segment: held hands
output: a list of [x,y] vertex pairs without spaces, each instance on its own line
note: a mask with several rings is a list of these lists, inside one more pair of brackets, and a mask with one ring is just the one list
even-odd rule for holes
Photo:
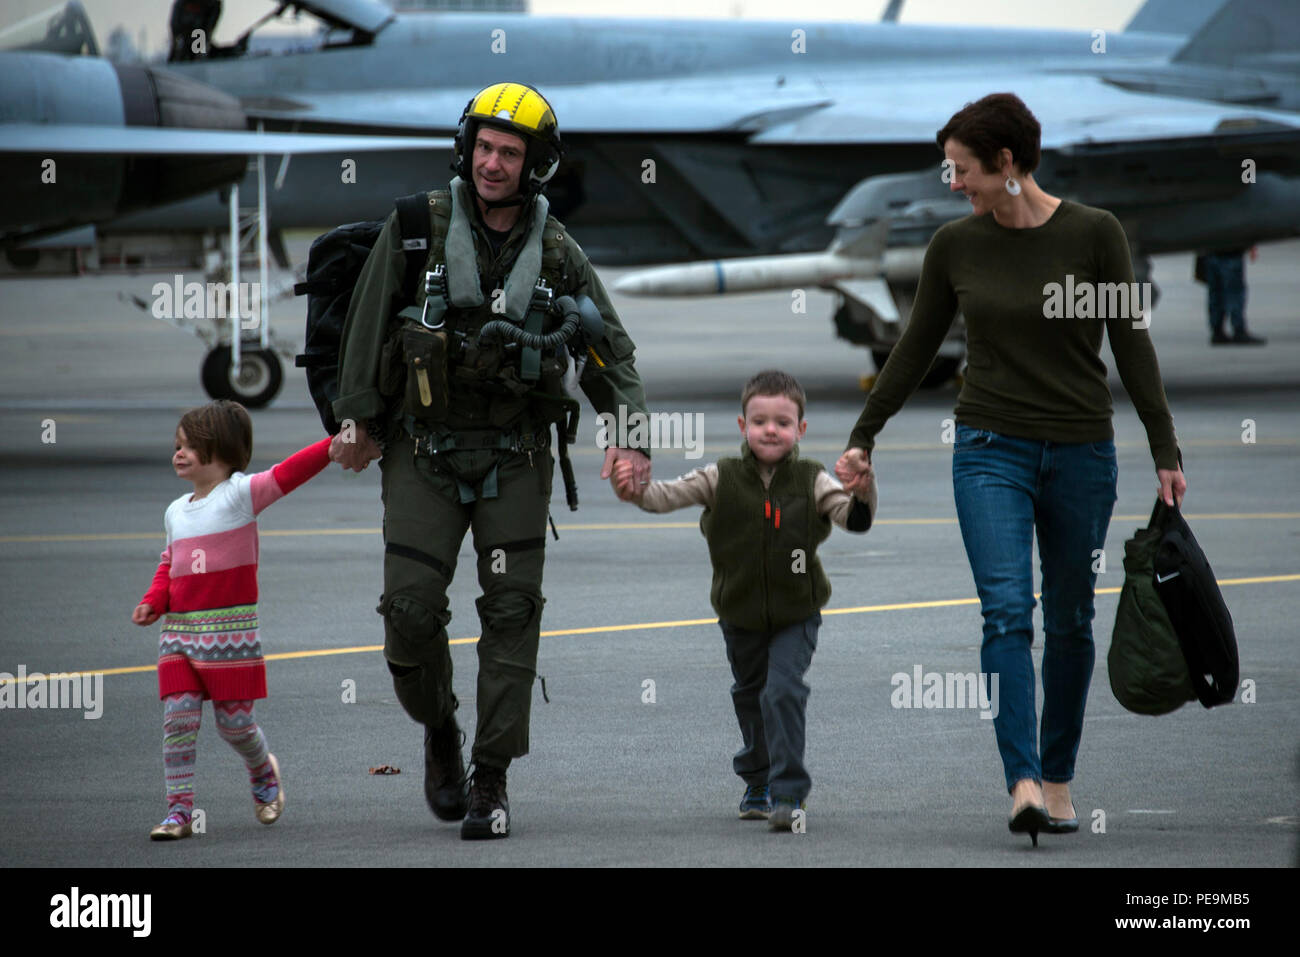
[[132,616],[132,622],[140,626],[147,626],[156,622],[162,616],[153,610],[152,606],[147,603],[142,603],[134,609]]
[[639,501],[644,493],[644,487],[649,484],[651,473],[651,461],[647,456],[633,449],[611,447],[607,448],[601,474],[602,479],[610,478],[616,494],[622,501]]
[[1156,469],[1160,485],[1159,498],[1167,505],[1181,504],[1187,488],[1187,483],[1181,468],[1172,470],[1166,469]]
[[614,467],[611,484],[618,498],[623,501],[632,502],[639,502],[644,496],[645,486],[639,484],[633,463],[623,460],[614,462]]
[[835,474],[849,493],[866,496],[871,486],[874,470],[864,449],[850,448],[843,453],[835,465]]
[[349,442],[343,441],[343,433],[336,434],[329,445],[329,457],[331,461],[337,462],[344,468],[359,472],[365,469],[372,460],[380,458],[382,453],[377,443],[368,434],[363,424],[357,423],[355,427],[355,441]]

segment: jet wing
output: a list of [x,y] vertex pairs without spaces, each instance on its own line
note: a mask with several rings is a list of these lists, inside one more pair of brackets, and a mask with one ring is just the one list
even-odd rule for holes
[[[940,73],[899,81],[897,76],[868,69],[779,83],[771,74],[739,74],[658,81],[611,82],[547,87],[546,95],[562,120],[563,133],[649,135],[737,132],[756,145],[928,143],[951,114],[988,91],[1014,90],[1030,107],[1043,125],[1043,149],[1056,149],[1079,143],[1159,140],[1206,134],[1244,120],[1295,128],[1300,122],[1296,114],[1238,105],[1184,100],[1126,91],[1092,75],[968,72]],[[475,90],[468,88],[430,91],[395,90],[343,93],[294,94],[292,98],[244,98],[240,104],[251,118],[359,128],[429,130],[429,117],[458,117]],[[844,96],[845,91],[881,90],[880,95]],[[636,109],[611,109],[617,103],[636,104]]]
[[0,153],[179,155],[296,154],[415,149],[443,150],[451,148],[452,141],[447,138],[244,132],[240,131],[114,126],[79,124],[27,124],[0,124]]
[[[751,76],[730,73],[722,77],[548,85],[545,94],[561,121],[561,134],[660,134],[732,131],[751,132],[832,105],[834,101],[821,86],[803,78],[778,85],[772,75]],[[297,93],[287,96],[241,98],[240,104],[249,117],[279,122],[302,122],[317,127],[335,125],[350,128],[427,130],[452,128],[478,87],[421,91],[397,89],[330,93]],[[442,121],[442,126],[430,126],[432,117]]]
[[[1042,148],[1052,150],[1090,142],[1132,142],[1197,136],[1252,123],[1300,128],[1297,114],[1238,105],[1174,99],[1126,91],[1112,86],[1097,76],[1060,74],[1039,75],[1011,72],[1001,74],[985,71],[976,76],[965,72],[946,76],[928,76],[882,84],[888,95],[837,100],[834,104],[755,132],[749,142],[765,145],[853,144],[931,142],[948,118],[962,106],[990,92],[1013,91],[1024,100],[1042,124]],[[860,73],[851,79],[846,76],[826,84],[830,89],[869,88],[874,85]]]

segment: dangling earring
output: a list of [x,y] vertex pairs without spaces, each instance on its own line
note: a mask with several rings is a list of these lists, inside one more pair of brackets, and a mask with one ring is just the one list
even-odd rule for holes
[[1013,196],[1018,196],[1021,192],[1021,187],[1017,180],[1008,175],[1004,185],[1007,192],[1008,193]]

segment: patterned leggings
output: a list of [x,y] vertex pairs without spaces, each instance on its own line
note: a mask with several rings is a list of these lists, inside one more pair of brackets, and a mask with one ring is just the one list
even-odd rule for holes
[[[202,695],[194,692],[180,692],[164,698],[164,757],[166,796],[169,814],[188,821],[193,811],[193,783],[197,741],[202,711]],[[254,799],[259,803],[270,803],[278,794],[278,784],[270,764],[264,735],[254,720],[252,700],[212,701],[218,732],[239,754],[248,768]]]

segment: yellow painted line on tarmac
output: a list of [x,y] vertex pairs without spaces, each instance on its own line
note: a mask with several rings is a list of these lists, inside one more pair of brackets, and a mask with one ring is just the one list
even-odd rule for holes
[[[668,629],[716,624],[718,618],[698,618],[541,631],[543,638]],[[979,598],[964,598],[874,605],[822,610],[824,616],[979,605]],[[340,648],[322,649],[270,654],[263,657],[268,661],[290,660],[382,651],[382,644]],[[60,678],[70,678],[88,675],[118,675],[156,672],[156,665],[149,665],[82,671],[53,673]],[[1300,581],[1300,573],[1218,580],[1220,587],[1253,584],[1268,584]],[[476,644],[481,636],[471,636],[449,640],[450,645]],[[48,679],[51,675],[38,673],[26,675],[21,684]],[[1122,590],[1118,587],[1096,589],[1095,595],[1117,594]],[[0,685],[19,683],[17,677],[11,676],[0,677]]]
[[[103,541],[159,541],[163,536],[158,533],[103,533],[97,534],[11,535],[0,537],[0,543],[87,543]],[[556,524],[557,531],[657,530],[662,529],[698,529],[698,521],[684,522],[649,522]],[[1260,512],[1256,513],[1184,513],[1184,518],[1190,521],[1232,520],[1262,520],[1275,521],[1300,519],[1300,512]],[[287,537],[354,535],[382,535],[381,527],[365,528],[274,530],[259,531],[261,537]],[[958,520],[954,517],[878,519],[872,525],[956,525]],[[1148,514],[1112,515],[1112,522],[1148,521]]]
[[[301,658],[360,653],[366,653],[378,651],[382,651],[383,645],[367,645],[342,648],[324,649],[270,654],[264,656],[265,660],[287,660]],[[463,638],[449,642],[453,644],[464,642]]]

